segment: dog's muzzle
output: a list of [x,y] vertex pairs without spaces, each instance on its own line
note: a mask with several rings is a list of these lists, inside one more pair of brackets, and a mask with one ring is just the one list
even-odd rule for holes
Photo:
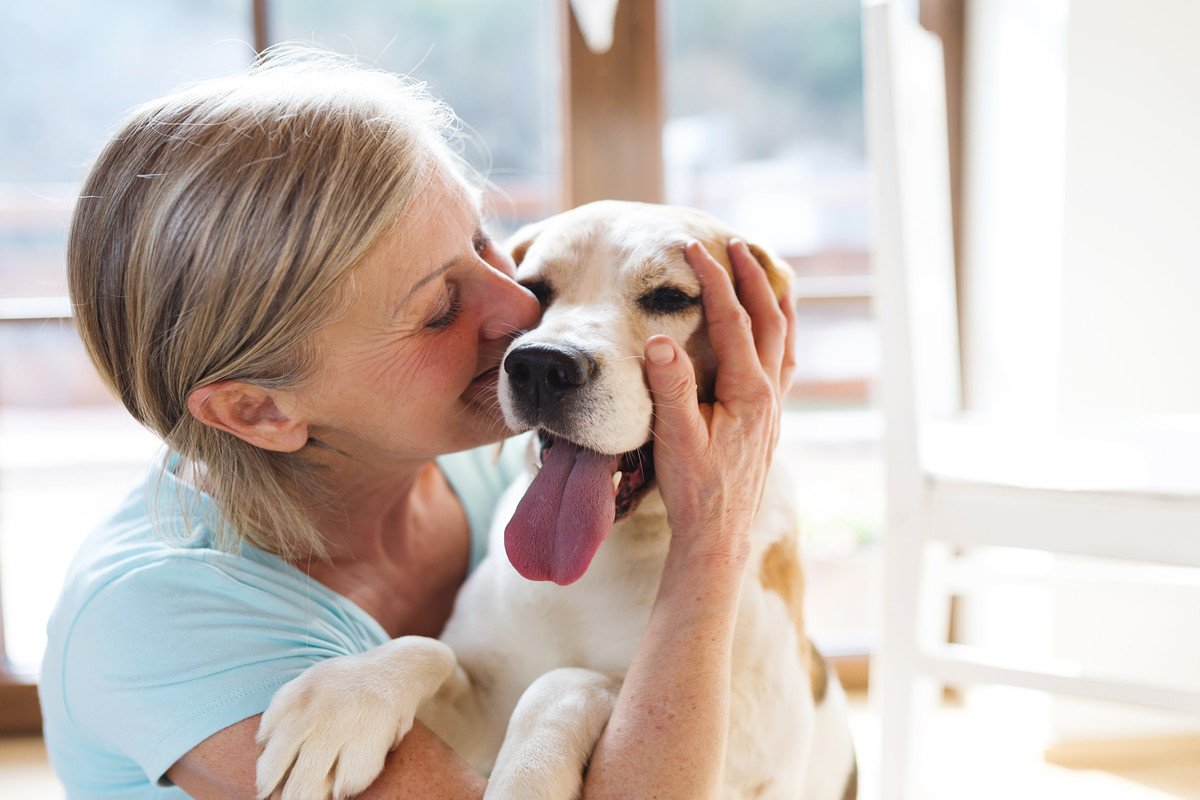
[[598,365],[594,358],[580,350],[559,345],[539,344],[526,344],[513,349],[505,356],[503,367],[508,376],[513,398],[523,416],[532,422],[543,421],[596,376]]

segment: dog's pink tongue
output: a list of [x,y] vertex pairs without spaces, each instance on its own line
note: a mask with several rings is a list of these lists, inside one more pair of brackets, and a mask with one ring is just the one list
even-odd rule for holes
[[521,575],[530,580],[551,580],[561,585],[573,583],[585,573],[592,559],[613,525],[615,514],[615,501],[612,478],[619,464],[619,456],[601,454],[559,439],[546,451],[543,466],[528,488],[505,532],[505,549],[512,564]]

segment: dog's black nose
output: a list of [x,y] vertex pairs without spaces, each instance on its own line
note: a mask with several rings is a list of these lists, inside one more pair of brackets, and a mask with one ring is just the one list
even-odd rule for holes
[[509,352],[504,360],[504,368],[519,400],[535,413],[557,403],[574,390],[587,384],[597,370],[597,363],[590,355],[576,349],[544,344],[531,344],[518,347]]

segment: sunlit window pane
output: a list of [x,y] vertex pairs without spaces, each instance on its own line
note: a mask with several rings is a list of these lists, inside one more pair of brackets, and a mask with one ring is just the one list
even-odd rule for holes
[[558,210],[558,60],[556,5],[541,0],[425,2],[421,0],[364,0],[352,3],[332,3],[321,0],[278,0],[272,4],[272,37],[278,41],[305,41],[350,54],[388,70],[411,75],[427,83],[429,90],[453,108],[466,125],[465,156],[493,180],[499,190],[491,203],[503,233]]
[[[130,486],[141,476],[156,443],[110,398],[95,375],[69,322],[35,317],[61,315],[64,304],[53,296],[65,294],[65,244],[70,212],[88,165],[126,111],[183,83],[244,68],[252,59],[249,3],[244,0],[190,0],[186,3],[133,0],[111,3],[41,0],[0,4],[0,168],[0,587],[7,655],[18,673],[33,671],[42,655],[45,625],[68,562],[81,538],[115,509]],[[34,316],[23,323],[13,317]]]
[[192,0],[186,3],[132,0],[115,3],[85,3],[72,0],[0,3],[0,165],[0,296],[65,294],[65,236],[70,207],[87,166],[125,111],[182,83],[243,68],[253,57],[248,6],[246,0]]
[[704,208],[790,261],[798,273],[800,345],[793,401],[807,405],[866,404],[868,383],[877,370],[878,352],[870,312],[868,178],[864,144],[861,39],[858,0],[748,0],[734,4],[718,0],[667,1],[667,121],[663,135],[668,202]]
[[667,3],[669,48],[665,142],[668,199],[705,208],[790,257],[837,249],[865,249],[868,243],[867,184],[864,149],[859,4],[856,0],[747,0],[735,4],[720,0],[679,0]]

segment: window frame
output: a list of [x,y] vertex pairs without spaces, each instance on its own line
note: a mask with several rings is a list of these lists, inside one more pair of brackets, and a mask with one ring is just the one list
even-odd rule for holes
[[[38,733],[41,729],[41,716],[37,693],[36,676],[15,671],[7,657],[6,647],[3,600],[0,596],[0,735]],[[17,298],[13,299],[0,299],[0,325],[39,322],[45,323],[69,321],[71,317],[68,303],[61,298]]]

